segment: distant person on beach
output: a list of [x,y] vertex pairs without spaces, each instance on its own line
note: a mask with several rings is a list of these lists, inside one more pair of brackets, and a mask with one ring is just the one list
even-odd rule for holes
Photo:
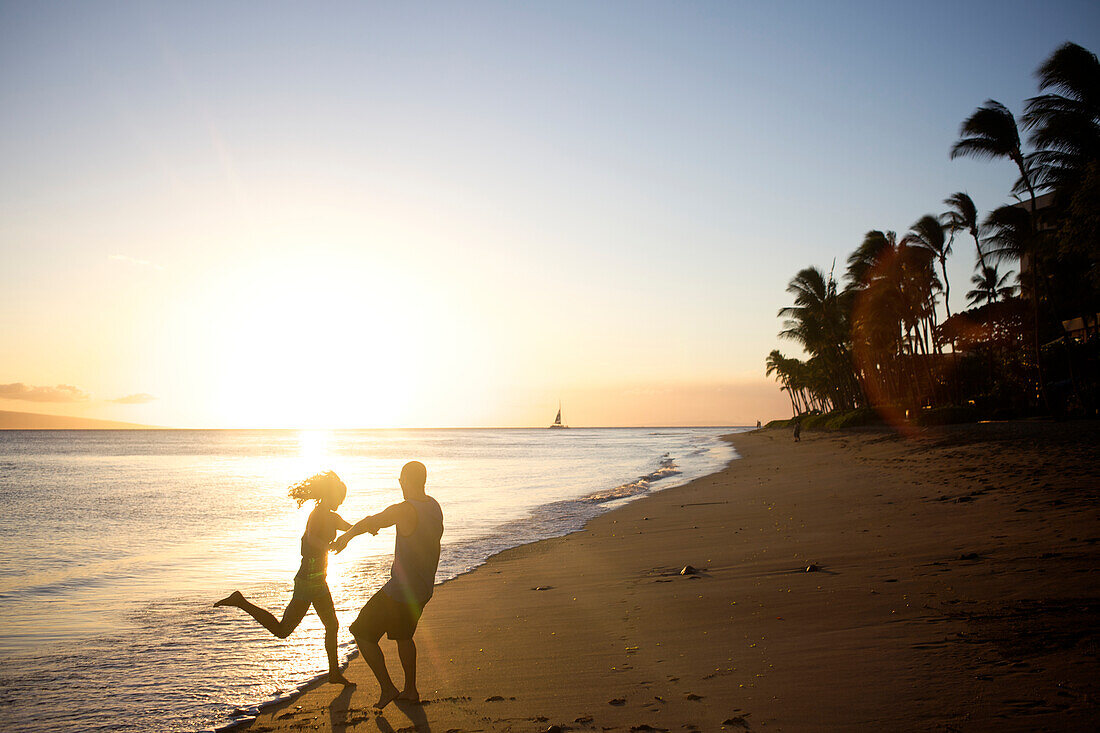
[[231,606],[242,609],[278,638],[286,639],[300,623],[312,605],[325,627],[325,646],[329,663],[329,682],[351,685],[341,672],[337,656],[337,637],[339,625],[326,577],[328,550],[338,530],[347,530],[352,526],[337,514],[336,510],[346,497],[346,486],[333,471],[315,475],[290,487],[288,494],[301,505],[310,499],[318,502],[309,515],[301,542],[302,563],[294,581],[293,596],[279,621],[270,612],[251,603],[238,590],[215,603],[214,607]]
[[[375,534],[382,528],[396,525],[395,548],[390,580],[368,601],[350,628],[360,652],[377,679],[380,687],[380,696],[374,707],[381,709],[396,699],[420,702],[416,682],[416,649],[413,636],[424,607],[432,597],[443,531],[443,513],[437,501],[425,493],[426,469],[422,463],[413,460],[403,467],[399,480],[404,500],[360,521],[333,543],[331,548],[338,553],[344,549],[350,539],[364,532]],[[404,674],[404,687],[399,691],[389,675],[384,656],[378,643],[384,633],[396,642],[400,661]]]
[[793,434],[794,442],[800,442],[801,426],[801,420],[796,420],[794,425]]

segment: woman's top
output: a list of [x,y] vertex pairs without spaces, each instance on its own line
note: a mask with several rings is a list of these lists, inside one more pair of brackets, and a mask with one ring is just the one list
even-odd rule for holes
[[336,524],[331,512],[316,507],[311,513],[301,541],[302,564],[295,578],[296,583],[304,583],[311,586],[326,583],[328,547],[336,535]]

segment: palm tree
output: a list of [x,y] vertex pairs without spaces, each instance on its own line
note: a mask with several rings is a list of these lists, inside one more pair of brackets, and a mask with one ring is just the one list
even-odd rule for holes
[[986,267],[984,255],[979,237],[979,226],[976,206],[970,196],[964,192],[956,192],[943,201],[951,208],[940,218],[953,234],[965,230],[969,232],[974,240],[980,265]]
[[891,231],[872,230],[867,232],[860,246],[848,258],[846,276],[849,281],[849,289],[862,290],[869,286],[877,265],[887,259],[889,254],[896,250],[897,244],[896,232]]
[[1019,132],[1014,116],[1008,108],[994,100],[988,100],[961,124],[960,131],[960,139],[951,147],[950,158],[971,157],[978,159],[989,159],[1008,158],[1016,165],[1020,172],[1020,181],[1031,197],[1031,213],[1035,214],[1035,194],[1027,163],[1022,150]]
[[1008,284],[1009,279],[1014,275],[1014,271],[1011,270],[1001,277],[996,266],[993,266],[982,266],[979,272],[971,276],[971,282],[975,285],[975,289],[968,291],[967,296],[970,305],[975,306],[980,304],[997,302],[1001,298],[1010,298],[1014,293],[1016,287]]
[[794,375],[791,368],[790,360],[783,356],[777,349],[773,349],[769,354],[766,360],[766,376],[774,376],[781,384],[780,391],[787,391],[791,402],[793,414],[796,418],[800,413],[792,383]]
[[[1029,251],[1035,239],[1036,198],[1028,163],[1023,154],[1017,125],[1012,113],[1003,105],[993,100],[988,100],[960,125],[960,138],[951,149],[951,158],[966,156],[982,159],[1008,158],[1015,163],[1020,172],[1020,180],[1015,188],[1024,187],[1030,195],[1030,214],[1028,228],[1031,235],[1026,241]],[[1044,404],[1048,404],[1046,396],[1045,380],[1041,363],[1039,301],[1037,287],[1040,281],[1037,258],[1031,255],[1032,285],[1030,289],[1034,327],[1034,349],[1040,393]]]
[[[1037,69],[1040,95],[1027,100],[1023,122],[1031,130],[1030,141],[1037,149],[1032,166],[1041,185],[1054,189],[1057,232],[1050,243],[1058,247],[1057,260],[1043,263],[1054,273],[1060,271],[1062,282],[1048,289],[1049,307],[1062,313],[1067,304],[1077,315],[1094,313],[1100,298],[1096,286],[1100,279],[1100,228],[1095,226],[1100,199],[1100,61],[1095,54],[1073,43],[1064,43]],[[1068,269],[1061,267],[1061,261],[1074,262]]]
[[[992,246],[989,253],[993,261],[1015,260],[1021,263],[1021,284],[1025,286],[1031,301],[1033,321],[1033,349],[1037,372],[1039,389],[1043,404],[1049,406],[1046,393],[1046,386],[1042,360],[1039,309],[1039,287],[1041,280],[1037,264],[1037,234],[1033,227],[1033,218],[1017,206],[1003,206],[989,213],[983,225],[988,234],[985,241]],[[1025,276],[1023,266],[1025,262],[1030,263]]]
[[[860,246],[848,259],[846,294],[854,301],[851,309],[852,345],[863,382],[876,402],[917,402],[921,395],[935,394],[936,386],[927,357],[934,324],[934,292],[940,285],[933,268],[934,260],[930,250],[898,242],[895,232],[872,230],[866,234]],[[926,375],[927,387],[919,387],[921,367]]]
[[1030,142],[1037,151],[1033,156],[1035,170],[1041,184],[1063,189],[1078,184],[1089,162],[1100,158],[1100,61],[1097,56],[1080,46],[1067,42],[1057,49],[1037,70],[1040,91],[1053,90],[1058,93],[1042,94],[1027,100],[1023,119],[1025,127],[1031,130]]
[[[989,249],[987,253],[994,262],[1010,260],[1026,262],[1034,257],[1034,233],[1031,226],[1031,216],[1018,206],[1009,205],[1000,207],[989,213],[983,224],[986,235],[985,239]],[[1037,289],[1032,284],[1027,288],[1033,292]],[[1029,272],[1033,272],[1035,268],[1029,267]]]
[[944,297],[947,316],[951,316],[949,297],[950,292],[946,269],[946,258],[951,252],[951,244],[946,235],[944,226],[937,217],[930,214],[924,216],[912,225],[910,231],[902,240],[903,244],[920,248],[928,251],[939,261],[943,275]]
[[838,407],[853,406],[858,399],[858,387],[855,382],[848,345],[848,306],[846,297],[838,293],[835,280],[817,267],[808,267],[798,272],[788,285],[787,292],[795,296],[794,305],[780,309],[778,316],[785,318],[784,329],[779,336],[797,341],[813,357],[819,357],[822,367],[831,374],[834,391],[830,400]]

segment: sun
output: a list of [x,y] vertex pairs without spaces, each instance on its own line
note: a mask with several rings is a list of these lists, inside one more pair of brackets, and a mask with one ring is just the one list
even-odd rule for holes
[[286,266],[250,274],[250,282],[224,285],[208,296],[208,326],[203,338],[211,361],[213,405],[222,424],[248,427],[342,428],[404,426],[417,418],[408,408],[416,402],[416,392],[434,377],[422,368],[429,363],[422,340],[413,335],[422,332],[429,316],[414,298],[382,283],[361,281],[351,273],[313,273]]

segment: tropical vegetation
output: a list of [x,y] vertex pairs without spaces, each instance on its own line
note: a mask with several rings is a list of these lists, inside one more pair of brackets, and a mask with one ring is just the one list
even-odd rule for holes
[[[1041,414],[1096,417],[1100,385],[1100,63],[1095,54],[1073,43],[1065,43],[1037,69],[1038,95],[1027,100],[1018,119],[1007,106],[991,98],[961,123],[959,137],[949,152],[950,158],[1004,159],[1012,162],[1019,174],[1007,192],[1015,200],[981,217],[970,195],[960,190],[946,197],[944,212],[920,215],[903,235],[882,228],[868,231],[839,276],[814,266],[801,269],[787,284],[793,303],[778,312],[784,323],[779,336],[800,346],[806,357],[789,357],[775,349],[766,358],[766,371],[789,396],[793,415],[807,423],[834,426],[866,423],[869,415],[921,423]],[[947,261],[961,249],[975,258],[966,311],[951,313]]]

